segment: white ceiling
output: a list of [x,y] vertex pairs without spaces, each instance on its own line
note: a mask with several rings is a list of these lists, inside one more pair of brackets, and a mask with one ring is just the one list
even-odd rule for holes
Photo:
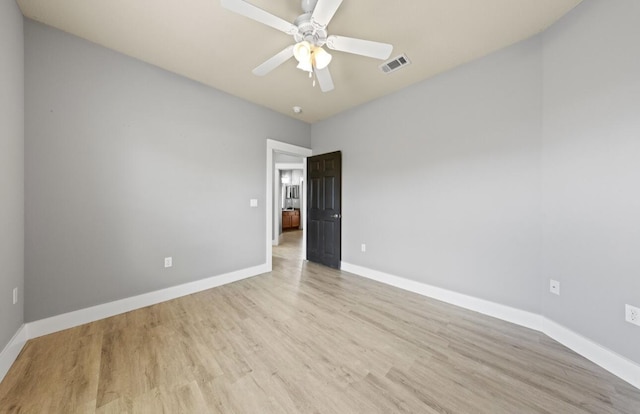
[[[328,33],[389,43],[395,47],[391,57],[405,53],[413,64],[386,76],[377,68],[382,61],[335,51],[329,67],[336,89],[325,94],[313,87],[305,72],[296,69],[293,58],[264,77],[256,77],[251,70],[293,42],[292,37],[222,8],[219,0],[16,0],[25,16],[141,60],[290,116],[312,123],[374,99],[378,98],[541,32],[583,0],[344,0],[328,27]],[[300,0],[250,0],[251,3],[291,22],[301,13]],[[303,107],[303,113],[297,116],[291,109],[296,105]]]

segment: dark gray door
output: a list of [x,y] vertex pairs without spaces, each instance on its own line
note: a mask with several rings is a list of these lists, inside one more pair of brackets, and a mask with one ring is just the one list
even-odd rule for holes
[[341,153],[340,151],[307,158],[307,259],[336,269],[340,269],[341,253]]

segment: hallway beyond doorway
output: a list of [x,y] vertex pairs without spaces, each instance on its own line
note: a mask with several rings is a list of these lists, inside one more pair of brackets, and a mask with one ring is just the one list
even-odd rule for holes
[[[304,257],[303,252],[303,230],[294,230],[285,232],[281,236],[281,241],[279,245],[273,247],[272,254],[274,267],[282,265],[282,261],[294,261],[298,264],[302,263]],[[294,263],[287,263],[288,267]]]

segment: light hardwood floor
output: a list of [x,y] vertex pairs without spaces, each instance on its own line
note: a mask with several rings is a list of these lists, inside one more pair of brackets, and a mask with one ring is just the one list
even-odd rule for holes
[[374,413],[640,413],[640,391],[627,384],[540,333],[335,270],[300,261],[300,232],[289,232],[282,245],[274,248],[274,272],[29,341],[0,386],[0,412],[5,413]]

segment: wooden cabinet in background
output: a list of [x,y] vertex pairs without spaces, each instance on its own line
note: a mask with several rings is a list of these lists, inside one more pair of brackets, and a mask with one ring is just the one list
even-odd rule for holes
[[282,216],[282,228],[283,230],[290,229],[291,227],[292,219],[291,221],[291,216],[289,211],[283,211]]
[[288,230],[298,229],[300,225],[300,210],[282,210],[282,227],[283,231]]

